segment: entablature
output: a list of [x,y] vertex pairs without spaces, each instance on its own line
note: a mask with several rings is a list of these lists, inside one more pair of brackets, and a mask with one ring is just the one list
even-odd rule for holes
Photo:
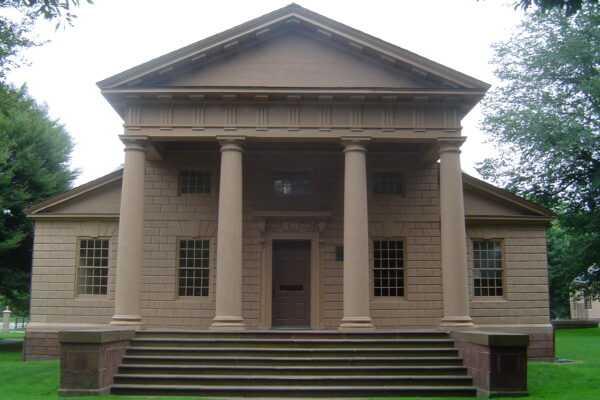
[[404,99],[396,95],[377,95],[355,94],[344,97],[330,94],[309,95],[288,94],[281,98],[265,94],[255,94],[251,97],[240,97],[235,94],[221,95],[217,98],[202,95],[184,101],[165,94],[160,100],[141,97],[132,98],[124,107],[123,115],[125,131],[128,135],[136,131],[143,131],[144,135],[159,137],[195,137],[212,136],[234,132],[253,137],[286,138],[297,137],[339,137],[354,133],[368,132],[379,137],[392,139],[400,137],[411,138],[422,135],[426,138],[459,135],[461,128],[460,121],[463,115],[460,101],[450,95],[443,97],[422,95]]

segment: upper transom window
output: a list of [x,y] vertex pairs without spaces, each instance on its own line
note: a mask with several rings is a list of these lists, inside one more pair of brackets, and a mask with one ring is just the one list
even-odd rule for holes
[[180,178],[180,193],[185,194],[207,194],[211,193],[211,175],[210,171],[201,171],[193,170],[195,171],[188,170],[186,171],[181,171]]
[[373,181],[373,193],[377,195],[400,195],[404,194],[402,175],[400,172],[388,171],[377,171],[372,173]]
[[273,180],[273,189],[276,194],[289,195],[303,195],[310,194],[310,173],[306,172],[275,172]]

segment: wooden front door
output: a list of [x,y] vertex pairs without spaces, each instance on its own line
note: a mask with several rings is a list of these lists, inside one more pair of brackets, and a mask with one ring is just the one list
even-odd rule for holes
[[311,245],[310,240],[273,240],[273,290],[272,313],[272,327],[277,328],[310,328],[310,281]]

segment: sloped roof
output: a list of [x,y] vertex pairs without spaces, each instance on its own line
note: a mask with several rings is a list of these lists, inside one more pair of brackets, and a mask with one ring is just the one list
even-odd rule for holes
[[293,3],[287,6],[220,33],[157,58],[110,77],[97,83],[104,93],[120,89],[148,88],[165,79],[190,70],[198,68],[224,56],[264,41],[285,31],[293,30],[306,32],[326,42],[358,53],[377,62],[411,74],[422,79],[434,81],[442,88],[464,91],[484,92],[489,88],[488,84],[406,50],[330,19]]

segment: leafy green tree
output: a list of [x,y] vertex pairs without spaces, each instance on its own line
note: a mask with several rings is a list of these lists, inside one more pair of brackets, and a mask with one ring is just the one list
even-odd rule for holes
[[[588,2],[579,12],[568,18],[560,9],[529,14],[519,28],[508,41],[496,45],[494,63],[497,67],[495,73],[502,82],[484,100],[484,119],[482,126],[502,155],[485,161],[477,168],[483,176],[514,192],[553,209],[559,213],[558,226],[549,236],[552,291],[561,295],[564,302],[566,287],[577,278],[585,274],[590,267],[600,264],[600,6]],[[595,284],[599,277],[589,276],[588,285],[579,286],[597,297],[600,293]]]
[[584,3],[597,4],[599,0],[518,0],[516,3],[515,8],[521,8],[525,10],[529,9],[533,4],[538,7],[541,11],[545,11],[555,9],[564,9],[567,16],[573,15],[577,12],[582,8]]
[[68,189],[76,173],[69,169],[69,159],[72,148],[71,140],[62,125],[50,118],[45,108],[39,105],[22,89],[18,90],[5,84],[6,73],[11,69],[19,66],[23,61],[19,56],[23,49],[42,44],[31,36],[35,21],[41,19],[57,21],[57,28],[62,24],[72,24],[75,16],[71,11],[84,2],[92,4],[92,0],[0,0],[0,296],[4,296],[13,310],[22,315],[28,313],[28,301],[32,240],[32,226],[24,214],[24,208]]
[[45,107],[39,105],[29,96],[24,88],[17,89],[4,85],[0,85],[0,294],[8,299],[12,308],[19,313],[27,312],[27,296],[29,289],[32,242],[32,223],[26,218],[24,210],[31,205],[68,190],[77,173],[69,167],[70,155],[73,145],[70,137],[61,124],[50,118]]

